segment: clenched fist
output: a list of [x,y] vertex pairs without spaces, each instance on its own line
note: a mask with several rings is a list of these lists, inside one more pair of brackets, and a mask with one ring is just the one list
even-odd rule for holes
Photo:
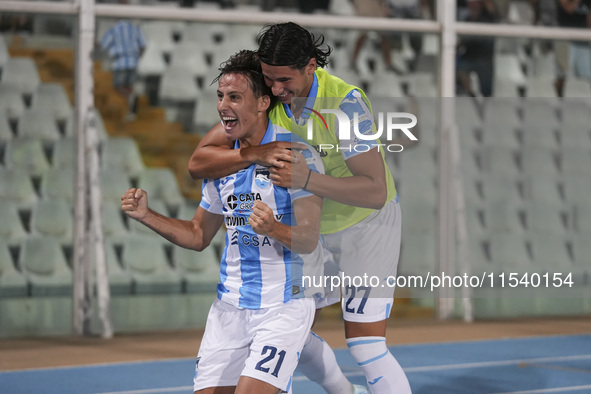
[[147,215],[148,211],[148,197],[147,192],[141,189],[137,188],[129,188],[121,197],[121,209],[130,217],[136,220],[140,221]]
[[269,206],[264,203],[260,201],[256,201],[253,205],[251,214],[248,219],[251,226],[255,233],[262,235],[270,235],[272,232],[276,223],[273,212]]

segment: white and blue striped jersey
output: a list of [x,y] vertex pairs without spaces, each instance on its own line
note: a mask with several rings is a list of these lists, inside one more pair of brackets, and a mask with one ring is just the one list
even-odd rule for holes
[[114,70],[135,69],[137,68],[141,50],[147,45],[139,27],[129,22],[121,21],[109,29],[104,35],[101,40],[101,46],[113,59],[111,67]]
[[[269,178],[269,168],[254,163],[248,168],[228,176],[215,180],[203,180],[201,207],[212,213],[224,215],[227,230],[225,246],[220,263],[220,281],[217,287],[219,299],[240,308],[255,309],[266,308],[286,302],[294,298],[303,298],[302,276],[303,264],[302,256],[292,252],[277,241],[270,237],[256,234],[248,222],[255,201],[262,201],[272,209],[276,219],[287,225],[296,225],[292,202],[296,199],[312,195],[308,191],[300,189],[288,189],[274,186]],[[291,141],[307,144],[303,139],[283,128],[269,123],[261,144],[276,141]],[[302,152],[311,170],[324,174],[324,168],[320,157],[316,151],[311,147]]]

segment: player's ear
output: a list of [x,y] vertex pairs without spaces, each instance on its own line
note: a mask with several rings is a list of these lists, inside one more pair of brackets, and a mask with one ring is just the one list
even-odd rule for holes
[[310,74],[313,74],[317,67],[317,62],[316,58],[312,57],[309,61],[307,65],[305,67],[305,71]]
[[262,112],[266,112],[270,105],[271,101],[270,97],[267,95],[263,95],[259,98],[258,103],[258,111]]

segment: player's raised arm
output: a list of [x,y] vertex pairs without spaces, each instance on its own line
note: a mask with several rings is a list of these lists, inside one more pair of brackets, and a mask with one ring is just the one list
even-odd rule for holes
[[179,246],[200,251],[206,248],[210,243],[217,231],[221,226],[223,222],[223,216],[213,214],[200,207],[197,210],[194,217],[190,221],[171,218],[160,214],[152,210],[148,207],[148,197],[147,192],[141,189],[132,188],[127,190],[121,198],[121,208],[128,216],[150,228],[169,241]]
[[284,161],[290,161],[291,157],[289,149],[291,143],[287,142],[274,142],[267,144],[236,149],[232,149],[235,142],[227,138],[224,128],[221,123],[213,127],[200,142],[189,160],[188,169],[190,174],[193,179],[215,179],[230,175],[255,163],[266,166],[284,167]]

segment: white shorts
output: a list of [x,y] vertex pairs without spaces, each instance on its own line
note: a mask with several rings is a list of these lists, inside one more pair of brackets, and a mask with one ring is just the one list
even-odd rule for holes
[[338,282],[329,280],[329,287],[325,289],[326,298],[315,304],[317,308],[335,303],[342,298],[343,320],[354,322],[372,322],[381,321],[388,318],[392,307],[396,276],[400,250],[402,216],[400,206],[396,200],[392,200],[380,210],[375,212],[360,222],[344,230],[331,234],[322,235],[321,240],[328,258],[325,264],[325,276],[339,275],[341,289],[332,286]]
[[210,387],[236,386],[240,376],[248,376],[265,382],[287,392],[291,385],[292,374],[297,366],[299,355],[309,334],[315,311],[313,298],[301,298],[274,307],[256,310],[242,309],[216,299],[210,309],[204,334],[198,354],[194,378],[194,391]]

